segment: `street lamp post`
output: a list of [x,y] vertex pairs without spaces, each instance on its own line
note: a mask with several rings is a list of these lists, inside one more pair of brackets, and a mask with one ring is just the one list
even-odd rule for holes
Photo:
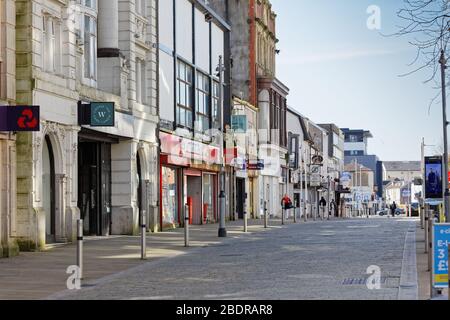
[[220,173],[220,182],[219,205],[219,224],[218,237],[226,237],[227,235],[225,224],[225,211],[226,207],[225,184],[225,167],[224,144],[225,140],[224,117],[224,108],[223,79],[223,73],[225,69],[222,56],[219,56],[219,64],[217,69],[219,76],[219,102],[221,117],[221,131],[222,135],[220,143],[221,156]]
[[445,78],[446,74],[445,75],[446,65],[447,61],[445,57],[444,50],[441,50],[441,56],[439,62],[441,65],[442,94],[442,100],[443,122],[444,144],[444,176],[443,180],[444,188],[444,210],[446,218],[446,221],[450,221],[449,219],[450,197],[450,192],[448,184],[448,137],[447,128],[449,124],[447,120],[446,101],[446,82]]

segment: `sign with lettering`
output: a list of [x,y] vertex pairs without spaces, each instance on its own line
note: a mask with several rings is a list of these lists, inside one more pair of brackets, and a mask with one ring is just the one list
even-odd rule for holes
[[40,131],[40,106],[0,106],[0,131]]
[[433,229],[432,241],[433,245],[432,256],[432,276],[433,286],[436,288],[448,288],[449,279],[448,276],[448,248],[450,241],[450,223],[434,224]]
[[257,160],[248,160],[247,163],[247,168],[248,170],[252,170],[259,171],[264,170],[265,167],[264,160],[259,159]]
[[115,106],[114,102],[91,102],[91,106],[90,125],[94,127],[115,127]]
[[310,186],[313,187],[320,187],[321,185],[321,174],[320,176],[321,171],[321,167],[318,165],[311,165],[310,171],[311,169],[310,182]]

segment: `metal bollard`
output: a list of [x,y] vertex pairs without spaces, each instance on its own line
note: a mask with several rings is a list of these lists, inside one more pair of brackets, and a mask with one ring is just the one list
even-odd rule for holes
[[306,202],[304,204],[304,222],[307,222],[307,220],[308,206]]
[[433,241],[432,237],[432,233],[434,222],[434,212],[433,210],[429,210],[428,213],[428,271],[432,272],[431,271],[432,267],[432,249],[433,251],[432,245],[432,241]]
[[424,222],[425,244],[425,248],[424,252],[427,253],[429,253],[428,252],[429,244],[428,246],[429,240],[428,241],[429,236],[429,232],[428,234],[429,228],[428,224],[429,222],[429,211],[427,208],[424,212]]
[[247,211],[248,210],[244,209],[244,214],[243,212],[244,220],[243,218],[244,222],[244,232],[247,233],[248,231],[248,222]]
[[146,259],[146,211],[144,210],[142,211],[141,222],[141,259],[144,260]]
[[264,205],[264,228],[268,228],[267,209],[267,203],[265,200]]
[[83,221],[84,220],[80,219],[77,222],[77,265],[79,269],[79,275],[78,275],[80,280],[83,279]]
[[189,247],[189,210],[190,212],[189,204],[186,204],[185,206],[185,210],[184,232],[185,247]]
[[293,222],[296,223],[297,221],[296,222],[297,213],[297,209],[299,209],[298,204],[297,202],[296,205],[293,209],[293,214],[294,212],[293,217]]

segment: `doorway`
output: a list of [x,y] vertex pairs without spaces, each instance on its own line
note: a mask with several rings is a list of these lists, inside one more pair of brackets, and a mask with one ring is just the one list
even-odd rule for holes
[[84,226],[84,234],[94,236],[106,236],[110,235],[111,225],[111,143],[99,142],[86,141],[80,138],[79,151],[79,197],[78,201]]
[[53,243],[56,241],[55,232],[56,227],[55,220],[55,166],[54,155],[52,145],[49,137],[46,135],[43,143],[42,166],[42,178],[43,190],[42,195],[43,207],[45,214],[45,222],[46,243]]
[[238,219],[243,219],[244,217],[245,196],[245,179],[241,178],[236,178],[236,210],[238,215]]
[[202,213],[202,179],[201,172],[199,176],[195,176],[191,175],[187,176],[187,197],[192,199],[192,223],[195,225],[199,225],[203,224]]

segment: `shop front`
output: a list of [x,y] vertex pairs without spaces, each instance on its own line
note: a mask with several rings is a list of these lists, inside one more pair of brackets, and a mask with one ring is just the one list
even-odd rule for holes
[[219,148],[196,141],[170,134],[162,132],[160,133],[161,143],[161,162],[160,193],[161,197],[160,201],[161,205],[160,210],[160,223],[162,230],[179,227],[183,225],[186,208],[185,204],[189,204],[189,218],[190,224],[199,225],[211,223],[216,223],[218,220],[218,196]]

